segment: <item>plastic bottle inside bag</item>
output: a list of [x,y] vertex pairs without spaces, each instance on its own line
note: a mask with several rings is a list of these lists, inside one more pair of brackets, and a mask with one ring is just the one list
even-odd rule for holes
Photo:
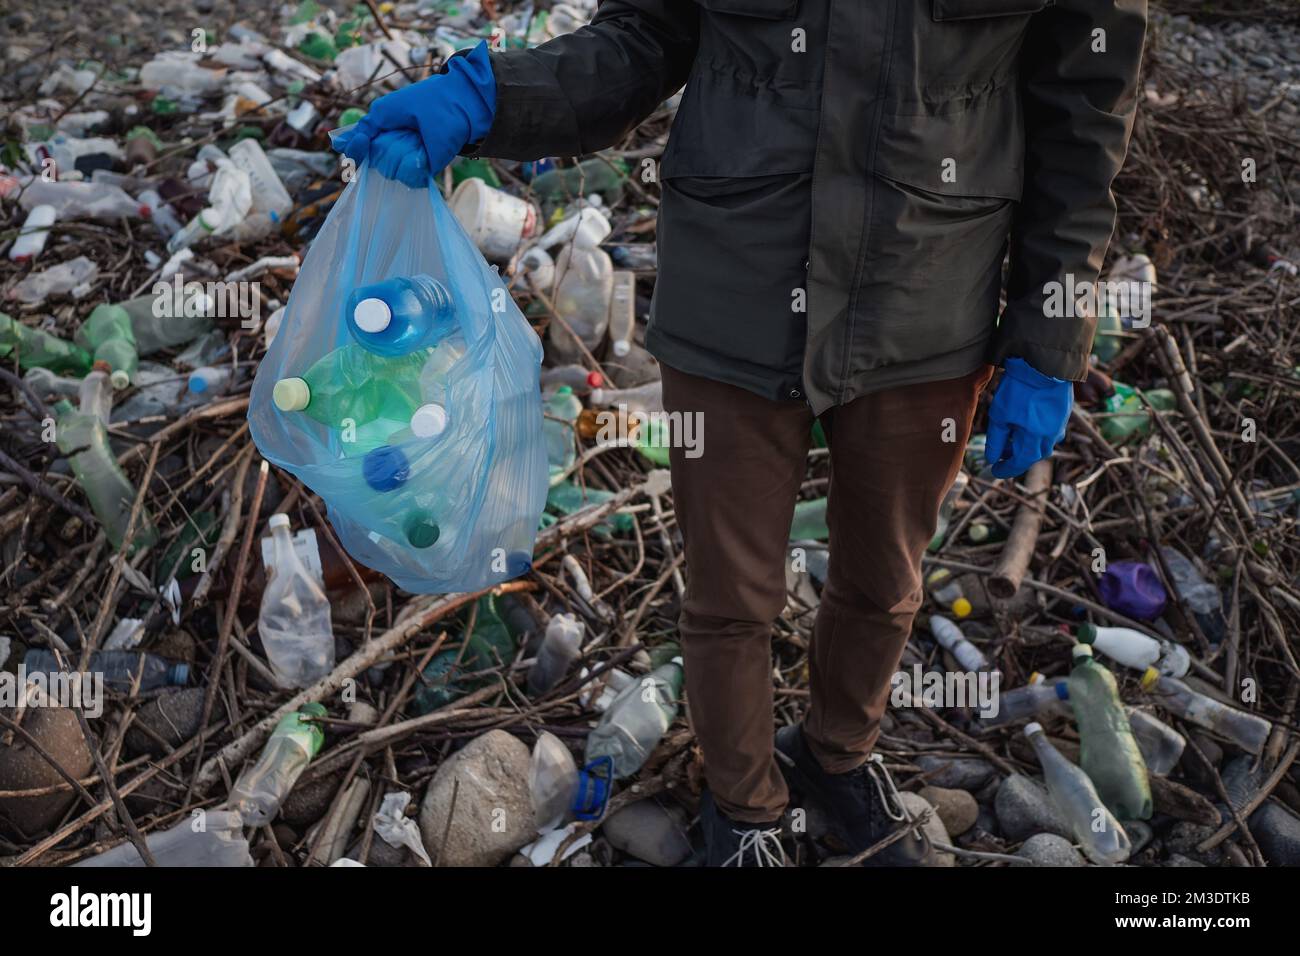
[[395,277],[355,289],[347,298],[346,321],[353,338],[365,349],[376,354],[391,357],[406,355],[426,347],[435,346],[458,331],[451,294],[443,283],[427,275]]
[[273,540],[273,556],[259,614],[259,632],[269,663],[278,681],[285,687],[306,687],[327,676],[334,666],[335,654],[329,601],[317,580],[304,565],[294,549],[287,515],[280,513],[272,516],[269,522]]

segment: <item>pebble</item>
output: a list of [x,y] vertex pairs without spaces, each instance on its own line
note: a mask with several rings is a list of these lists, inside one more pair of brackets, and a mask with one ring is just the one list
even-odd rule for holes
[[681,823],[667,810],[651,798],[628,805],[607,819],[602,826],[604,836],[613,847],[655,866],[666,867],[677,866],[691,854],[691,844]]
[[920,795],[935,807],[948,832],[955,837],[965,833],[975,825],[979,816],[980,806],[968,791],[931,786],[927,786],[920,791]]
[[1006,778],[998,792],[994,802],[998,823],[1003,835],[1009,840],[1024,840],[1035,834],[1045,832],[1065,837],[1072,835],[1067,821],[1053,803],[1045,787],[1026,776],[1017,774]]
[[1027,839],[1015,854],[1031,861],[1035,866],[1058,867],[1082,867],[1087,865],[1083,856],[1076,850],[1068,839],[1052,833],[1038,833]]

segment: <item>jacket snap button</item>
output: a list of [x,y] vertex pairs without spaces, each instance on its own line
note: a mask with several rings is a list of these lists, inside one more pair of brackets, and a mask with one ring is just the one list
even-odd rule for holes
[[792,389],[790,392],[790,397],[796,399],[801,396],[801,392],[797,389]]

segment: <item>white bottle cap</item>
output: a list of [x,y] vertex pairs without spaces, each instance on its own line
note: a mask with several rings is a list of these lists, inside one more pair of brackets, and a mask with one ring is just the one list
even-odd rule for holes
[[1036,722],[1030,722],[1025,726],[1023,731],[1026,736],[1031,736],[1038,733],[1041,733],[1043,729],[1040,723]]
[[392,316],[391,311],[387,303],[378,298],[367,298],[361,300],[354,309],[353,317],[356,324],[362,331],[369,333],[383,332],[390,324]]
[[276,513],[271,516],[268,522],[268,527],[274,529],[281,527],[289,528],[290,524],[290,520],[288,515],[284,513]]
[[410,421],[411,430],[419,438],[435,438],[447,428],[448,418],[446,411],[442,406],[435,403],[429,403],[419,407],[412,415]]
[[621,340],[615,340],[612,345],[613,352],[616,356],[623,357],[628,355],[631,350],[631,343]]

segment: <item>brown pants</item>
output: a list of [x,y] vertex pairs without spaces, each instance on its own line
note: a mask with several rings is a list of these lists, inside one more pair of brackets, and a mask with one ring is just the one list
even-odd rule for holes
[[[797,495],[804,477],[813,416],[806,404],[768,400],[743,389],[663,367],[663,399],[668,413],[695,414],[703,438],[696,458],[678,441],[670,451],[676,517],[684,539],[688,579],[680,623],[690,715],[704,757],[706,777],[719,807],[732,819],[753,823],[775,821],[784,811],[789,794],[774,759],[771,626],[786,605],[784,562],[790,559],[788,537]],[[959,469],[980,392],[993,374],[987,365],[964,378],[906,386],[863,396],[821,416],[831,450],[832,477],[829,492],[830,563],[810,647],[811,704],[804,720],[804,736],[823,767],[831,773],[849,771],[866,760],[877,738],[891,682],[923,597],[920,560],[935,531],[939,506]]]

